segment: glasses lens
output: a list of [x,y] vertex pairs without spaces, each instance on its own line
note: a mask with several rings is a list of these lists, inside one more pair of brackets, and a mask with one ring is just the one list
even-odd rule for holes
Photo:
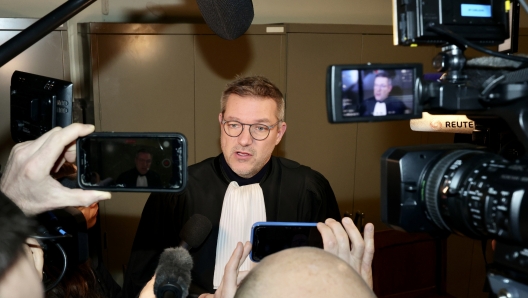
[[269,134],[269,130],[270,131],[268,126],[257,124],[253,124],[250,129],[251,134],[253,137],[254,138],[258,140],[262,140],[266,138]]
[[224,129],[227,134],[232,137],[236,137],[240,135],[242,131],[243,127],[240,123],[232,121],[229,121],[224,123]]

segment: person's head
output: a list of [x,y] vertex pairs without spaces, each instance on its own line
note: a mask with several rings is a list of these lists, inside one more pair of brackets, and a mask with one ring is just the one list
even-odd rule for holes
[[142,175],[145,175],[149,170],[152,163],[152,156],[150,152],[149,152],[145,149],[140,149],[136,154],[135,159],[135,163],[137,171]]
[[26,240],[32,233],[34,226],[34,222],[26,217],[20,209],[10,200],[0,193],[0,290],[0,297],[42,297],[44,290],[39,276],[35,267],[33,259],[25,252],[24,247]]
[[275,147],[281,140],[286,130],[286,123],[284,122],[285,104],[281,91],[266,78],[260,76],[240,77],[226,86],[221,99],[221,111],[219,115],[219,119],[221,134],[221,143],[222,151],[227,163],[234,172],[241,177],[246,178],[252,177],[260,171],[269,160]]
[[284,297],[376,297],[372,291],[357,272],[345,262],[338,257],[319,248],[307,247],[299,247],[284,250],[266,257],[254,268],[250,272],[241,283],[234,298]]
[[389,95],[392,89],[392,80],[387,73],[380,72],[375,76],[374,83],[374,96],[377,101],[384,101]]

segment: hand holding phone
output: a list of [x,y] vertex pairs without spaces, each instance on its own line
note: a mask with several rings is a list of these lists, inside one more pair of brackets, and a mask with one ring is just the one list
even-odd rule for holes
[[258,222],[253,225],[251,237],[252,249],[250,255],[250,259],[255,262],[259,262],[265,257],[269,255],[285,249],[304,246],[310,246],[323,248],[323,243],[321,235],[317,229],[317,223],[297,222]]
[[374,255],[374,226],[370,223],[366,223],[363,236],[349,217],[344,217],[341,223],[331,218],[327,219],[324,223],[318,223],[318,228],[325,244],[324,250],[335,255],[342,259],[358,272],[372,290],[373,287],[372,270],[372,262]]
[[187,140],[181,133],[124,133],[102,132],[92,134],[77,140],[77,150],[78,184],[83,189],[94,189],[121,192],[180,192],[185,188],[187,179]]

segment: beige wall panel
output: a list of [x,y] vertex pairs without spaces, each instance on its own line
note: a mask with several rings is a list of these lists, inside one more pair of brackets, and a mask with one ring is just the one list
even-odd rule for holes
[[99,101],[96,107],[100,112],[100,120],[98,130],[103,131],[180,132],[185,134],[190,144],[194,143],[193,137],[194,107],[193,99],[194,91],[192,86],[194,82],[192,36],[154,35],[100,35],[98,39],[99,55],[97,69],[98,69]]
[[[98,131],[163,132],[181,132],[187,137],[189,148],[189,160],[194,160],[194,78],[193,43],[192,36],[158,35],[98,35],[95,52],[97,56],[94,67],[94,81],[96,115]],[[131,247],[143,207],[149,194],[114,193],[112,200],[102,203],[102,227],[107,239],[107,249],[105,255],[105,261],[117,282],[122,283],[122,268],[128,261]]]
[[287,79],[288,87],[286,101],[286,119],[288,126],[287,131],[283,140],[285,147],[285,157],[289,158],[320,172],[328,179],[335,193],[341,212],[353,211],[354,172],[355,166],[357,124],[330,124],[327,117],[326,102],[326,75],[327,67],[332,64],[348,64],[360,62],[361,44],[361,34],[296,34],[290,33],[288,37],[288,52]]
[[[70,80],[67,48],[63,50],[63,45],[67,44],[66,35],[63,35],[63,31],[54,31],[49,34],[0,68],[0,164],[2,168],[0,171],[4,169],[12,147],[15,144],[11,137],[10,114],[10,93],[11,77],[14,71],[17,70],[64,80]],[[0,44],[4,43],[21,31],[0,31]]]
[[197,35],[195,39],[196,55],[196,76],[195,95],[196,120],[195,124],[196,142],[196,162],[217,155],[221,152],[220,148],[218,115],[220,111],[220,98],[226,84],[234,79],[236,75],[262,75],[267,77],[284,91],[285,84],[283,75],[284,71],[285,35],[245,35],[233,41],[227,41],[213,35]]
[[[423,133],[410,131],[409,121],[405,121],[393,121],[374,123],[361,123],[358,127],[355,185],[359,186],[354,189],[354,206],[356,210],[360,210],[365,213],[366,221],[374,223],[377,231],[388,229],[389,227],[381,222],[380,208],[380,157],[389,147],[409,145],[419,145],[422,141]],[[363,42],[362,63],[423,63],[424,72],[433,71],[430,62],[434,55],[434,47],[421,47],[415,48],[396,46],[392,46],[392,36],[386,35],[363,35]]]
[[519,36],[518,45],[518,53],[527,54],[528,54],[528,36]]

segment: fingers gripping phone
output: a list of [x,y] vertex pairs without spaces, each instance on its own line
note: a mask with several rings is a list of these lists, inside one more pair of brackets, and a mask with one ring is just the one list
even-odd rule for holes
[[251,236],[252,249],[250,255],[250,259],[254,262],[259,262],[267,256],[285,249],[297,247],[308,246],[323,248],[323,241],[320,233],[317,229],[317,223],[297,222],[256,222],[253,226]]
[[179,133],[127,133],[99,132],[77,139],[77,158],[78,184],[83,189],[92,189],[119,192],[180,192],[185,188],[187,179],[187,142],[185,136]]

